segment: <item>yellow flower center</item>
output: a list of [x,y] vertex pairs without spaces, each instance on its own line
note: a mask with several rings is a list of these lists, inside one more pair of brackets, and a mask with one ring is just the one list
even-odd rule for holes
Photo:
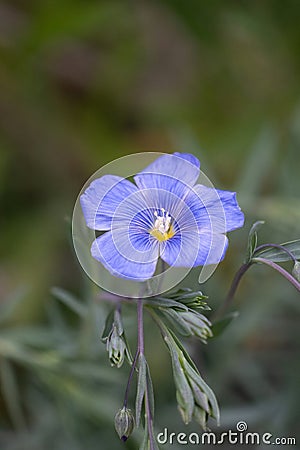
[[161,215],[159,215],[157,211],[154,212],[154,216],[156,217],[153,228],[150,230],[150,234],[160,241],[161,242],[165,241],[171,238],[175,233],[173,226],[171,223],[171,217],[168,212],[166,212],[164,208],[161,208]]

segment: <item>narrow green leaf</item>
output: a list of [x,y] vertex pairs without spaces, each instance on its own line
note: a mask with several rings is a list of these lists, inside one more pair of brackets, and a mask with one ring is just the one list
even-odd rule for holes
[[197,384],[190,378],[189,377],[188,381],[190,385],[193,392],[194,397],[195,401],[196,404],[209,414],[210,410],[209,409],[208,399],[205,393],[203,393],[198,384]]
[[201,291],[193,291],[189,288],[184,288],[179,290],[174,293],[170,294],[166,297],[171,298],[178,300],[178,301],[189,300],[196,298],[204,300],[208,298],[208,297],[204,295]]
[[128,361],[131,366],[133,363],[133,359],[131,350],[125,332],[123,334],[123,338],[125,345],[125,354]]
[[160,314],[165,317],[169,325],[173,328],[180,334],[183,336],[191,336],[192,334],[190,328],[186,322],[180,315],[181,314],[177,312],[172,309],[164,309],[160,308]]
[[146,376],[147,378],[147,369],[146,364],[147,366],[146,360],[143,354],[139,354],[138,365],[138,377],[137,384],[136,405],[136,426],[139,427],[141,417],[142,405],[144,399],[147,381]]
[[178,348],[180,350],[181,350],[183,356],[194,369],[195,370],[197,371],[197,368],[195,364],[191,358],[189,354],[183,345],[172,330],[169,330],[169,332],[172,338],[173,342]]
[[152,380],[148,363],[146,361],[146,376],[147,394],[148,397],[152,419],[154,416],[154,393]]
[[[283,262],[291,260],[291,257],[283,250],[276,248],[272,247],[261,250],[256,253],[255,252],[255,256],[259,256],[272,261],[275,262]],[[296,239],[298,240],[295,240],[280,244],[281,246],[285,248],[291,253],[292,253],[295,258],[296,259],[300,259],[300,239]]]
[[168,298],[172,298],[180,296],[187,294],[192,293],[192,289],[190,288],[181,288],[176,291],[169,294],[168,293]]
[[60,301],[80,317],[84,318],[86,317],[88,312],[87,307],[83,304],[74,296],[70,293],[69,292],[57,287],[53,287],[51,290],[52,295],[57,299]]
[[213,338],[214,337],[220,336],[231,323],[233,320],[239,316],[239,312],[236,311],[229,313],[226,315],[221,319],[212,324],[211,330],[213,334]]
[[184,369],[185,369],[187,374],[200,388],[206,395],[211,406],[211,414],[216,420],[218,425],[219,425],[220,419],[220,413],[218,403],[215,395],[212,389],[208,386],[199,373],[198,370],[194,370],[186,361],[183,361]]
[[116,326],[117,331],[120,336],[122,335],[124,330],[122,320],[120,308],[116,307],[114,313],[114,322]]
[[257,232],[261,226],[266,222],[262,221],[256,221],[252,226],[249,232],[248,238],[247,255],[246,262],[249,262],[251,259],[256,248],[257,244]]
[[144,301],[144,305],[145,305],[156,308],[173,308],[181,310],[188,310],[187,306],[186,306],[175,300],[173,300],[168,298],[158,297],[154,297],[156,298],[146,299]]
[[101,339],[102,339],[103,342],[106,342],[111,331],[114,319],[114,309],[112,309],[107,316],[105,322],[104,328]]
[[186,425],[192,420],[193,411],[194,407],[194,399],[192,391],[190,386],[187,380],[183,369],[180,362],[180,356],[177,351],[176,347],[168,337],[165,337],[165,341],[169,349],[171,357],[173,371],[173,375],[175,384],[177,391],[176,395],[178,403],[179,410],[181,414],[183,420]]
[[149,437],[147,424],[145,424],[144,430],[143,439],[139,448],[139,450],[149,450]]
[[201,408],[197,406],[195,406],[193,414],[193,419],[201,426],[204,431],[207,431],[207,424],[206,426],[207,420],[207,413]]

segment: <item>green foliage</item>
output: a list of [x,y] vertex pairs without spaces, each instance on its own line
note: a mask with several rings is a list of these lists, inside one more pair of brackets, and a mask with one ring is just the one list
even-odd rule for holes
[[251,260],[254,253],[256,249],[257,245],[257,240],[258,240],[257,236],[257,232],[260,228],[265,222],[263,221],[256,221],[252,226],[249,233],[248,239],[247,256],[246,261],[247,263]]
[[295,259],[300,259],[300,240],[298,239],[296,240],[280,244],[281,248],[277,248],[271,247],[262,249],[256,252],[255,251],[255,255],[275,262],[283,262],[291,260],[292,258],[287,251],[290,252]]

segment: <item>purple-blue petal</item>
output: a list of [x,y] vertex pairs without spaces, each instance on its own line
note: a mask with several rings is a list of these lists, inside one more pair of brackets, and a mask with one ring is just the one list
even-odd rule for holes
[[[137,261],[130,258],[130,253],[126,258],[117,247],[113,236],[111,232],[106,232],[95,240],[92,245],[91,250],[92,256],[102,264],[111,274],[117,277],[128,279],[135,281],[144,281],[150,279],[153,275],[155,271],[157,261],[157,257],[155,258],[155,254],[156,249],[154,247],[152,258],[148,261],[142,262],[141,260]],[[125,252],[129,252],[127,248]]]
[[236,193],[229,191],[219,190],[201,185],[196,185],[193,189],[187,196],[185,200],[193,214],[200,230],[209,230],[215,233],[225,233],[233,230],[242,227],[244,223],[244,215],[240,208],[236,199]]
[[196,157],[190,154],[180,153],[176,153],[172,154],[166,154],[161,156],[133,178],[140,189],[151,188],[160,188],[169,190],[177,195],[183,196],[184,190],[188,187],[194,186],[200,174],[200,162]]
[[137,191],[137,189],[135,185],[129,181],[118,176],[109,175],[105,175],[100,178],[93,181],[80,198],[81,207],[88,227],[94,230],[110,230],[112,219],[116,209],[120,203],[128,196]]
[[160,256],[168,265],[176,267],[193,267],[197,259],[200,245],[199,235],[196,230],[196,233],[191,233],[183,231],[183,232],[177,234],[168,240],[162,243]]
[[199,232],[195,231],[194,233],[183,231],[180,235],[176,235],[172,238],[164,243],[163,249],[161,252],[161,258],[171,266],[178,267],[194,267],[202,265],[216,264],[223,260],[228,246],[228,240],[226,236],[222,234],[216,234],[209,232]]

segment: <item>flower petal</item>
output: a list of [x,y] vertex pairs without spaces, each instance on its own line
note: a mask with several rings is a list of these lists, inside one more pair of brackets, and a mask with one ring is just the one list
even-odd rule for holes
[[[122,254],[116,246],[115,239],[116,235],[114,235],[110,232],[106,232],[95,240],[92,245],[91,250],[92,256],[97,260],[102,263],[107,270],[113,275],[117,277],[129,279],[135,281],[144,281],[152,277],[155,271],[156,263],[157,263],[158,251],[157,247],[153,246],[152,257],[147,261],[142,261],[143,257],[143,252],[140,253],[140,260],[138,261],[131,259],[130,254],[130,247],[124,248]],[[124,256],[125,251],[127,252],[128,256]],[[136,259],[136,252],[134,252],[134,256]]]
[[88,227],[95,230],[109,230],[111,226],[112,218],[117,207],[127,196],[137,191],[136,185],[118,176],[108,175],[104,175],[104,176],[93,181],[80,198],[82,210]]
[[186,196],[185,201],[191,210],[194,216],[200,231],[209,230],[215,233],[224,233],[243,226],[244,222],[244,215],[239,206],[236,199],[236,193],[228,191],[220,190],[201,185],[196,185],[190,193]]
[[223,260],[228,246],[228,239],[226,235],[206,232],[199,232],[200,243],[200,247],[195,264],[195,266],[202,265],[216,264]]
[[196,157],[190,154],[178,153],[166,154],[157,159],[141,172],[134,177],[135,182],[140,189],[151,188],[159,188],[166,189],[181,197],[185,194],[185,188],[194,186],[200,174],[200,162]]
[[180,236],[175,236],[165,243],[164,249],[161,253],[161,258],[171,266],[180,267],[195,267],[201,265],[216,264],[223,260],[228,244],[228,240],[226,236],[222,234],[215,234],[207,232],[193,233],[182,232]]
[[176,267],[194,267],[198,257],[200,241],[199,239],[199,235],[197,231],[194,233],[184,232],[175,234],[172,238],[162,243],[161,248],[160,256],[168,265]]

